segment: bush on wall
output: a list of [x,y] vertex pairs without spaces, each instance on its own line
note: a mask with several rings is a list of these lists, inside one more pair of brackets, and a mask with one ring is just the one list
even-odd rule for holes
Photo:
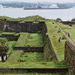
[[56,19],[57,22],[61,22],[62,20],[59,18]]
[[70,21],[75,21],[75,18],[74,18]]

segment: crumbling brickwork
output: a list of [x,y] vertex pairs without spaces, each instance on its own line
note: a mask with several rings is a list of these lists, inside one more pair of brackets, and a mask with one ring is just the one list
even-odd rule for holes
[[65,59],[68,65],[69,73],[71,75],[75,75],[75,46],[74,46],[68,41],[66,41],[65,44]]

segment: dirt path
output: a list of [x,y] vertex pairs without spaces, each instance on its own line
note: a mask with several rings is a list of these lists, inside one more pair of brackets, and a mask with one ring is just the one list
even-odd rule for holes
[[68,26],[74,30],[75,30],[74,28],[68,25]]
[[55,23],[60,29],[62,32],[68,39],[75,47],[75,44],[65,33],[59,26],[57,23]]
[[22,20],[22,22],[26,21],[27,20]]

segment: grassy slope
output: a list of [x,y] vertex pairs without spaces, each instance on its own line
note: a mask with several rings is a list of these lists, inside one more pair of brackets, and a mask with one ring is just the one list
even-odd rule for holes
[[[12,74],[8,73],[10,74],[0,74],[1,75],[62,75],[58,73],[54,74],[55,73],[47,73],[43,74],[39,73],[27,73],[23,74],[19,73],[21,74],[15,73],[10,73]],[[65,75],[69,75],[67,72],[66,74],[62,74]]]
[[25,34],[21,34],[15,46],[16,47],[24,47],[26,39],[27,39],[28,33],[23,33]]
[[20,55],[22,52],[22,50],[16,50],[18,51],[13,51],[12,53],[6,62],[17,62],[20,57]]
[[74,30],[68,26],[64,24],[60,23],[56,23],[63,29],[64,32],[66,33],[66,32],[70,34],[70,38],[75,44],[75,30]]
[[72,26],[75,30],[75,24],[74,24]]
[[8,42],[9,46],[9,51],[6,53],[9,55],[13,49],[14,45],[15,45],[16,41],[10,41]]
[[48,31],[48,33],[47,33],[49,36],[51,40],[53,46],[57,54],[61,60],[64,60],[64,56],[65,46],[64,48],[65,44],[65,41],[67,41],[67,39],[63,40],[62,39],[60,44],[58,41],[59,37],[63,37],[63,33],[62,32],[58,33],[56,32],[60,29],[58,28],[59,27],[55,28],[55,24],[51,24],[53,23],[53,20],[47,20],[46,23]]
[[42,35],[37,33],[30,33],[28,38],[27,41],[26,45],[24,46],[30,45],[30,47],[42,47],[43,46]]

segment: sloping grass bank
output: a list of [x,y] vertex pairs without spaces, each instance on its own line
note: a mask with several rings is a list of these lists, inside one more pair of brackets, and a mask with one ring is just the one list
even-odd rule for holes
[[70,38],[75,44],[75,30],[74,30],[68,26],[64,24],[60,23],[57,23],[62,29],[65,33],[69,33],[70,34]]
[[67,41],[67,39],[61,40],[60,44],[58,41],[59,37],[63,37],[63,33],[62,32],[58,33],[57,33],[59,29],[58,27],[56,28],[55,29],[55,24],[53,24],[53,20],[46,20],[45,22],[47,27],[48,33],[47,31],[47,35],[49,35],[49,37],[51,40],[51,42],[55,51],[58,56],[60,60],[64,60],[65,46],[65,41]]
[[75,24],[74,24],[72,26],[75,30]]

